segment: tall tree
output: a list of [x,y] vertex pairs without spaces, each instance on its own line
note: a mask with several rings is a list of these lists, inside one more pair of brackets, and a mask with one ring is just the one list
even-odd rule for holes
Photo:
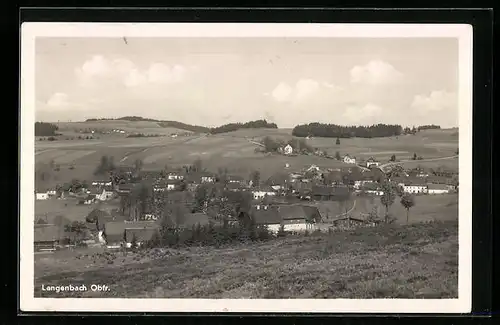
[[413,195],[409,194],[405,194],[401,197],[401,201],[400,202],[406,210],[407,211],[407,215],[406,221],[408,225],[409,222],[409,211],[415,204],[415,200]]
[[140,159],[136,159],[134,163],[134,166],[135,172],[138,172],[142,170],[143,166],[143,161]]
[[395,162],[396,161],[396,157],[395,154],[393,154],[390,159],[391,162]]
[[251,173],[250,178],[252,182],[252,186],[255,187],[259,187],[260,185],[260,172],[256,170]]
[[396,195],[393,186],[388,182],[384,182],[382,185],[382,189],[383,193],[380,199],[382,204],[385,206],[386,210],[385,218],[385,222],[387,223],[389,219],[389,207],[394,203]]
[[197,158],[199,159],[196,159],[193,163],[192,167],[194,172],[201,172],[202,170],[202,163],[201,159]]
[[341,160],[341,156],[339,152],[337,150],[335,154],[335,159],[340,161]]

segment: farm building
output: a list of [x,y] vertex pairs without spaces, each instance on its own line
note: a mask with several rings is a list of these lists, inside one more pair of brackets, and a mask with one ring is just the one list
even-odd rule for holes
[[156,222],[148,221],[140,221],[138,222],[107,222],[104,226],[103,236],[106,242],[108,248],[117,248],[121,247],[125,244],[129,244],[126,237],[126,232],[127,228],[130,232],[131,229],[137,230],[152,229],[158,229],[160,225]]
[[36,200],[45,200],[49,199],[49,196],[47,192],[46,191],[44,192],[36,192]]
[[134,183],[126,183],[124,184],[119,184],[116,190],[117,194],[120,195],[126,195],[130,194],[133,189],[135,188],[136,184]]
[[421,183],[423,182],[414,181],[410,181],[408,180],[404,182],[403,190],[405,193],[416,194],[423,194],[427,193],[427,184]]
[[167,173],[167,179],[170,180],[182,180],[184,179],[184,175],[179,171],[171,171]]
[[381,189],[379,184],[371,182],[372,183],[365,183],[361,188],[361,190],[368,194],[378,195],[379,196],[383,195],[383,191]]
[[278,172],[269,177],[266,181],[265,184],[271,186],[274,190],[283,189],[287,187],[287,184],[291,183],[290,182],[290,175],[284,172]]
[[91,185],[94,186],[111,186],[112,184],[113,183],[109,180],[96,180],[92,181]]
[[264,197],[271,196],[275,196],[276,194],[276,192],[270,187],[262,187],[261,189],[255,190],[252,191],[253,197],[256,200],[263,199]]
[[240,191],[245,189],[245,186],[244,188],[243,184],[236,182],[230,182],[226,184],[226,189],[230,191]]
[[129,228],[125,229],[125,246],[128,248],[132,247],[132,243],[135,241],[138,247],[139,247],[144,244],[153,239],[156,234],[157,234],[158,230],[157,228],[146,228],[128,229]]
[[243,177],[236,175],[227,175],[227,182],[230,183],[245,184],[245,179]]
[[291,155],[293,152],[293,147],[289,144],[283,148],[283,153],[286,155]]
[[311,190],[312,198],[313,200],[317,201],[338,200],[347,199],[349,195],[349,188],[345,186],[324,186],[314,185]]
[[34,251],[50,251],[54,250],[59,246],[63,236],[63,231],[61,227],[57,225],[48,224],[44,225],[37,224],[34,228]]
[[249,213],[241,212],[239,216],[240,222],[246,223],[249,220],[253,221],[256,225],[265,225],[272,233],[277,233],[282,226],[284,231],[293,232],[299,232],[309,230],[314,230],[314,224],[321,221],[320,213],[316,207],[294,205],[264,206],[257,205],[252,208]]
[[369,157],[371,158],[367,159],[366,163],[366,167],[369,168],[373,166],[374,167],[378,167],[380,163],[373,157]]
[[430,194],[442,194],[449,193],[449,190],[447,185],[443,184],[427,184],[427,193]]
[[342,160],[344,163],[351,164],[356,164],[356,159],[347,154],[347,155],[344,156]]

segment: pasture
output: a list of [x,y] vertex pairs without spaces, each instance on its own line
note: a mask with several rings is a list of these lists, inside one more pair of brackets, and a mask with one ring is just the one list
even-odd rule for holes
[[[457,220],[414,224],[407,226],[389,225],[321,235],[313,234],[307,237],[285,237],[265,242],[221,248],[205,247],[141,250],[137,252],[127,252],[105,253],[89,251],[58,252],[45,255],[35,255],[35,297],[93,297],[106,298],[259,298],[263,299],[284,298],[456,298],[458,294],[458,225]],[[105,293],[87,293],[69,292],[55,293],[41,292],[41,285],[61,285],[70,284],[81,284],[101,283],[110,286],[110,291]]]

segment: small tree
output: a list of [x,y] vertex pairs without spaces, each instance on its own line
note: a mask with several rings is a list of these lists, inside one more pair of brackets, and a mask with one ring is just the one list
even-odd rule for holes
[[391,157],[390,161],[393,162],[397,161],[396,160],[396,157],[394,153]]
[[339,152],[337,151],[335,154],[335,159],[340,161],[341,160],[341,156]]
[[408,225],[409,219],[409,211],[415,204],[414,196],[409,194],[405,194],[401,197],[401,201],[400,202],[406,210],[407,212],[407,217],[406,219]]
[[336,140],[336,145],[340,145],[340,140],[338,136]]
[[259,187],[260,185],[260,173],[259,171],[255,171],[251,173],[250,178],[252,182],[252,186],[255,187]]
[[382,184],[382,189],[383,193],[380,199],[382,204],[384,205],[386,209],[385,222],[387,223],[389,219],[389,207],[394,203],[395,199],[395,195],[394,190],[391,184],[387,182],[386,182]]
[[136,235],[134,232],[133,235],[131,242],[131,247],[132,249],[136,249],[138,246],[137,237],[136,239]]
[[417,160],[417,155],[418,154],[414,153],[413,158],[413,160]]

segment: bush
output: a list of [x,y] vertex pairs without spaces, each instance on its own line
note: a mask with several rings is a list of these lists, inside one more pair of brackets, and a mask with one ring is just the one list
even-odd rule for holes
[[54,141],[57,139],[55,137],[51,136],[46,139],[49,141]]

